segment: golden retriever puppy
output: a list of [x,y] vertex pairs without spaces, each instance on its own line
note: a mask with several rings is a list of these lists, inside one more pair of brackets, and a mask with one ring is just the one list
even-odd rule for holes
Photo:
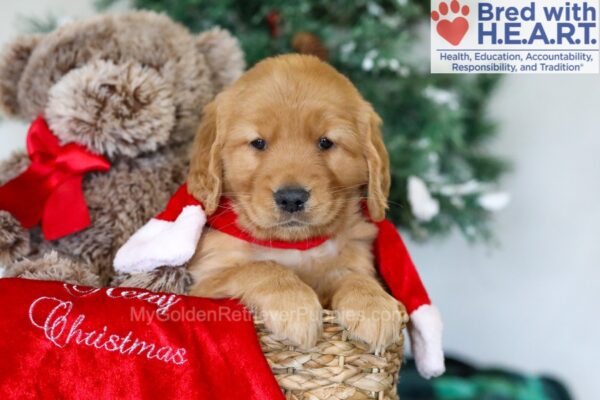
[[229,197],[240,229],[261,240],[301,241],[323,236],[331,238],[318,247],[306,250],[267,248],[208,228],[188,266],[195,281],[190,294],[205,297],[235,297],[259,313],[273,332],[304,347],[314,346],[320,334],[322,306],[339,312],[340,322],[354,335],[370,344],[373,349],[381,349],[399,339],[401,323],[400,304],[385,291],[378,280],[371,249],[378,229],[364,215],[361,204],[365,198],[371,218],[376,221],[384,218],[390,182],[388,158],[380,132],[381,120],[348,79],[327,64],[311,56],[287,55],[264,60],[250,70],[205,108],[203,121],[194,144],[188,182],[190,193],[204,204],[207,214],[215,211],[222,195]]

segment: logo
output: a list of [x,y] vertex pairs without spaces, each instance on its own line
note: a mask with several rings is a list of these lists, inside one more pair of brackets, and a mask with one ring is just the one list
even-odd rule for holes
[[431,73],[600,73],[600,17],[599,0],[431,0]]
[[434,22],[436,22],[436,30],[439,35],[449,43],[455,46],[459,45],[462,40],[469,29],[469,23],[466,17],[470,14],[470,9],[468,5],[461,5],[458,0],[453,0],[448,8],[447,2],[442,2],[440,3],[437,11],[435,10],[431,12],[431,17]]

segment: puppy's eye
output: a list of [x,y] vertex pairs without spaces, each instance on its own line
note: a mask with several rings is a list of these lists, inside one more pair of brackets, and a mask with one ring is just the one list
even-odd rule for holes
[[329,139],[325,137],[321,137],[318,142],[318,145],[319,149],[323,150],[327,150],[333,147],[334,143]]
[[258,150],[264,150],[266,147],[266,141],[262,139],[258,138],[260,139],[256,139],[251,142],[250,141],[250,145]]

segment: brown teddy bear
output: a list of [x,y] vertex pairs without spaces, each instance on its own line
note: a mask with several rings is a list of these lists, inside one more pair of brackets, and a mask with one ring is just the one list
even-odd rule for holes
[[[70,182],[70,191],[79,188],[80,194],[56,195],[62,186],[50,194],[41,212],[31,191],[43,191],[50,178],[38,185],[18,185],[19,179],[27,180],[35,158],[42,164],[48,160],[19,151],[0,165],[0,189],[10,187],[2,195],[25,215],[43,214],[40,224],[26,230],[14,212],[0,211],[0,264],[5,264],[5,275],[57,280],[95,286],[107,286],[113,277],[112,261],[116,252],[128,237],[159,211],[186,177],[187,148],[199,123],[202,108],[224,87],[237,78],[244,69],[243,55],[236,40],[227,31],[216,29],[195,36],[165,16],[147,12],[133,12],[120,15],[105,15],[67,24],[46,35],[22,37],[9,44],[0,61],[0,104],[8,115],[27,120],[40,116],[30,129],[27,146],[54,146],[61,155],[51,161],[60,169],[59,158],[66,154],[73,160],[92,157],[102,168],[88,169]],[[159,287],[146,280],[142,285],[158,290],[183,291],[184,277],[176,274],[169,283],[163,276]],[[74,222],[77,231],[69,230],[69,219],[79,212],[82,218]],[[118,277],[113,284],[121,283],[129,277]],[[35,143],[40,137],[47,138],[43,144]],[[67,196],[80,197],[79,203]],[[39,136],[31,139],[33,129]],[[52,176],[61,176],[57,169]]]

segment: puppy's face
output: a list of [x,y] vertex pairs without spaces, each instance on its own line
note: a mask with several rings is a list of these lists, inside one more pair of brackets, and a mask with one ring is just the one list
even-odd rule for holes
[[288,240],[298,240],[333,233],[339,225],[341,216],[368,194],[370,212],[375,220],[383,217],[389,182],[386,155],[378,128],[379,119],[349,81],[328,65],[311,57],[291,55],[266,60],[254,67],[206,108],[203,123],[197,136],[188,183],[193,194],[204,202],[209,213],[221,194],[232,198],[241,224],[258,237]]

